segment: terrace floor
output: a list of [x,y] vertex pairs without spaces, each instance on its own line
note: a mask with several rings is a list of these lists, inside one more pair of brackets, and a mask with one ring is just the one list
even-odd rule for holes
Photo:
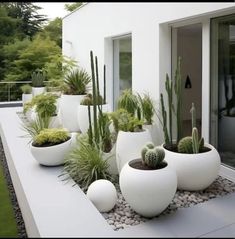
[[195,205],[188,208],[180,208],[174,213],[150,220],[144,223],[117,231],[112,230],[106,221],[78,186],[72,187],[73,182],[65,184],[57,177],[61,172],[62,167],[41,167],[34,159],[29,150],[28,139],[20,137],[25,134],[22,130],[21,125],[21,121],[16,113],[23,110],[21,107],[5,108],[0,109],[0,131],[5,153],[15,190],[25,223],[27,233],[29,237],[182,237],[235,237],[235,192],[223,197],[212,199],[206,202]]

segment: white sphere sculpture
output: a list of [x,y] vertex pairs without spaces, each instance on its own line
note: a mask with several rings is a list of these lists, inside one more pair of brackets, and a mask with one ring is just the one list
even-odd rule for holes
[[87,194],[87,196],[100,212],[107,212],[111,210],[115,205],[117,200],[117,192],[115,186],[109,181],[104,179],[100,179],[95,181],[88,187]]

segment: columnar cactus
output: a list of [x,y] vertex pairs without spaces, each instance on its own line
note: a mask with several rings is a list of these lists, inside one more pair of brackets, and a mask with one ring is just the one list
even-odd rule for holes
[[141,152],[142,159],[142,163],[145,165],[149,166],[149,167],[154,169],[158,168],[161,163],[164,159],[165,155],[164,149],[160,148],[162,147],[157,146],[153,148],[152,149],[152,144],[149,144],[150,148],[146,145],[143,148]]
[[196,127],[195,126],[192,130],[192,143],[193,153],[199,153],[199,146],[200,146],[199,144],[198,131]]
[[195,126],[196,128],[196,110],[194,104],[195,103],[192,103],[192,107],[190,111],[191,115],[192,125],[192,130]]

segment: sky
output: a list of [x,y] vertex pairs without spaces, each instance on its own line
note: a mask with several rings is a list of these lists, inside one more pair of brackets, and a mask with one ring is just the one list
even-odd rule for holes
[[63,17],[69,13],[69,12],[64,9],[64,5],[67,3],[72,3],[70,2],[34,2],[32,3],[43,8],[37,12],[40,14],[48,15],[46,16],[51,20],[57,17]]

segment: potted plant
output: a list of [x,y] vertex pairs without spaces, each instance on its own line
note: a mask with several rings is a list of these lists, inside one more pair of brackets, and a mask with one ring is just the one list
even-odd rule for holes
[[117,167],[120,174],[122,168],[126,162],[130,161],[132,158],[136,158],[140,157],[140,150],[142,146],[147,142],[152,140],[151,135],[148,129],[142,129],[143,121],[133,116],[124,109],[120,109],[112,113],[112,118],[114,125],[115,130],[117,131],[116,150],[116,155]]
[[50,119],[50,123],[49,127],[52,128],[56,128],[60,126],[61,126],[61,121],[58,115],[58,107],[56,103],[57,103],[58,96],[51,93],[43,93],[32,98],[31,102],[27,103],[25,109],[24,107],[24,112],[29,110],[32,109],[31,115],[31,119],[34,120],[36,119],[37,115],[39,115],[43,118],[47,117]]
[[35,159],[39,162],[39,164],[47,166],[57,166],[63,164],[66,154],[69,152],[72,140],[72,139],[68,131],[64,129],[55,128],[51,128],[49,129],[44,129],[39,132],[39,134],[34,137],[33,140],[30,145],[30,150]]
[[[181,85],[180,62],[180,58],[177,65],[175,77],[175,82],[174,89],[176,101],[175,106],[173,103],[173,81],[169,79],[167,74],[165,85],[168,98],[168,115],[165,108],[163,95],[161,93],[161,108],[164,137],[165,142],[163,146],[165,150],[165,159],[168,164],[176,170],[178,180],[178,189],[193,191],[196,190],[202,190],[208,187],[216,178],[218,174],[220,166],[220,157],[216,149],[208,143],[204,144],[204,140],[199,138],[196,126],[196,110],[193,103],[192,105],[192,109],[190,110],[192,118],[192,136],[182,138],[182,125],[181,112],[182,100]],[[173,140],[172,126],[173,118],[173,111],[176,111],[177,140]]]
[[177,176],[174,170],[164,160],[165,155],[164,150],[160,146],[154,147],[153,143],[148,143],[141,149],[141,158],[133,159],[126,163],[121,171],[119,179],[120,188],[123,196],[127,202],[131,207],[135,211],[145,217],[153,217],[160,214],[164,210],[165,210],[172,200],[175,194],[177,187]]
[[63,92],[61,96],[60,105],[60,110],[63,126],[63,127],[67,128],[70,132],[75,132],[80,130],[78,117],[77,114],[77,108],[80,103],[81,100],[87,92],[88,90],[88,86],[91,81],[91,77],[88,74],[84,69],[76,69],[74,70],[70,70],[70,71],[65,77],[63,88]]
[[181,139],[177,145],[176,151],[174,151],[167,149],[166,145],[162,146],[165,148],[166,156],[166,160],[169,165],[176,170],[177,175],[178,179],[178,189],[193,191],[196,190],[203,190],[209,186],[216,178],[218,175],[221,163],[219,154],[215,148],[210,144],[204,144],[204,138],[199,138],[198,131],[196,127],[196,111],[193,103],[191,108],[192,118],[192,136],[188,136]]
[[45,92],[45,88],[44,84],[45,78],[45,73],[41,70],[38,69],[36,70],[31,74],[32,84],[32,92],[33,96],[35,96],[41,94]]
[[22,96],[22,103],[24,107],[24,104],[30,101],[31,101],[32,97],[32,87],[30,85],[26,84],[26,85],[21,86],[21,89],[23,93]]

